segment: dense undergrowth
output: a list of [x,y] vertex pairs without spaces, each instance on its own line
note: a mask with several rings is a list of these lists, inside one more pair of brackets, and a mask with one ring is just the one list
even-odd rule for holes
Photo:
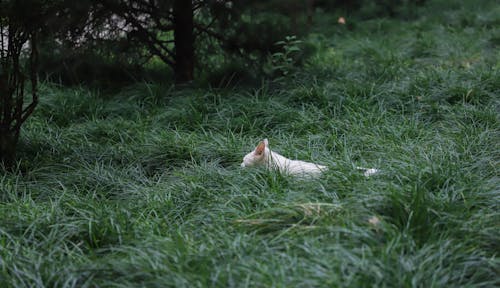
[[[177,89],[157,84],[138,84],[123,89],[120,93],[109,95],[81,88],[66,88],[44,83],[39,106],[23,130],[17,171],[0,174],[0,282],[2,286],[53,287],[139,286],[152,287],[242,286],[247,287],[312,287],[316,286],[351,287],[388,286],[392,287],[499,286],[500,194],[499,100],[500,88],[500,7],[491,1],[429,1],[413,21],[379,19],[356,22],[350,29],[336,24],[336,16],[317,13],[315,31],[304,41],[315,47],[316,54],[282,80],[264,82],[259,88]],[[271,148],[287,156],[325,164],[331,168],[320,178],[309,181],[258,169],[240,170],[239,162],[264,137],[269,138]],[[354,166],[379,167],[383,173],[366,179]]]

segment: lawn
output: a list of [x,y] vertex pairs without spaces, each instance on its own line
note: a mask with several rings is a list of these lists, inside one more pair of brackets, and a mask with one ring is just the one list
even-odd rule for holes
[[[253,87],[227,84],[222,88],[172,87],[168,85],[140,83],[124,87],[118,93],[43,83],[40,92],[41,102],[23,129],[18,156],[20,160],[15,172],[0,171],[0,281],[2,287],[367,287],[492,287],[500,285],[500,56],[500,6],[494,1],[430,1],[410,19],[364,19],[347,17],[348,26],[336,24],[338,15],[317,12],[311,34],[300,40],[313,51],[300,67],[291,68],[286,77]],[[262,169],[240,169],[241,159],[264,138],[268,138],[272,149],[286,156],[327,165],[330,169],[317,179],[302,179]],[[381,173],[367,178],[354,167],[359,166],[379,168]]]

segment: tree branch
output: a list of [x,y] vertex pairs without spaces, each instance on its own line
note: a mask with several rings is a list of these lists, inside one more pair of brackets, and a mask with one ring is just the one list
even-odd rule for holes
[[222,35],[215,32],[211,30],[206,27],[203,27],[202,25],[195,23],[194,24],[195,28],[201,32],[196,35],[200,35],[201,33],[205,33],[212,37],[213,37],[221,41],[226,41],[226,39]]

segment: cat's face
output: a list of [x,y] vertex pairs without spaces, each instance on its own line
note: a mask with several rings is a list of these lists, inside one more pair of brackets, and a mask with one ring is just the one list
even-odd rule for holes
[[268,146],[268,141],[269,140],[265,139],[259,143],[255,149],[243,157],[243,162],[241,163],[241,167],[246,167],[257,166],[265,164],[266,149]]

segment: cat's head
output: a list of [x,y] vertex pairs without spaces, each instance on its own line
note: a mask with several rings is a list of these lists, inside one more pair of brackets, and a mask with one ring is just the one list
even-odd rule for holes
[[263,141],[259,142],[255,149],[243,157],[243,162],[241,163],[241,167],[247,167],[265,165],[267,157],[267,155],[269,152],[268,144],[268,140],[264,139]]

